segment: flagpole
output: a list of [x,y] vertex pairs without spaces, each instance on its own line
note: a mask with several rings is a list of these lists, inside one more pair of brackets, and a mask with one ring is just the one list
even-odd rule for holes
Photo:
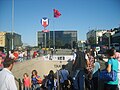
[[14,36],[14,0],[12,0],[12,47],[11,47],[13,51],[14,47],[14,38],[13,40]]
[[55,51],[55,25],[54,27],[55,23],[53,18],[53,47]]

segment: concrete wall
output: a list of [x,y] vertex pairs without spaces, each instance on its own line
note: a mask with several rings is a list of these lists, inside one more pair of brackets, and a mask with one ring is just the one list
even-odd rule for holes
[[17,78],[21,78],[22,79],[23,78],[23,74],[25,73],[29,73],[28,74],[31,78],[31,73],[33,69],[34,71],[34,69],[38,71],[38,75],[40,75],[43,79],[43,75],[48,74],[50,70],[53,70],[55,72],[60,69],[63,64],[68,64],[68,62],[66,61],[56,61],[48,60],[50,61],[46,60],[42,60],[44,59],[41,57],[37,58],[36,58],[32,60],[28,60],[23,62],[19,62],[15,63],[15,64],[12,71],[15,77]]

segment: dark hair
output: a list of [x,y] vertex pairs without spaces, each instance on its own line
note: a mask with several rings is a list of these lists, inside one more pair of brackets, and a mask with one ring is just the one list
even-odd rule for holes
[[11,50],[11,53],[14,53],[14,50]]
[[35,75],[37,75],[37,71],[35,70],[33,70],[32,72],[32,76],[34,71]]
[[49,74],[54,75],[54,74],[53,70],[50,70]]
[[10,66],[10,65],[14,63],[14,60],[10,58],[7,57],[7,59],[6,57],[3,63],[3,65],[5,68]]
[[113,56],[115,54],[113,49],[108,49],[106,53],[110,56]]
[[1,55],[0,55],[1,58],[3,56]]
[[110,48],[113,50],[115,50],[115,47]]
[[65,69],[66,66],[64,65],[62,65],[62,69]]
[[26,73],[25,72],[23,76],[25,76],[25,74],[28,78],[28,74]]

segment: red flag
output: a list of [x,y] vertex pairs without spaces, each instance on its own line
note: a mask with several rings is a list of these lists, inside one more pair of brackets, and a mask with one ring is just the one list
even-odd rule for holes
[[54,12],[54,16],[55,18],[59,18],[60,15],[61,17],[61,13],[57,10],[55,9],[53,10]]

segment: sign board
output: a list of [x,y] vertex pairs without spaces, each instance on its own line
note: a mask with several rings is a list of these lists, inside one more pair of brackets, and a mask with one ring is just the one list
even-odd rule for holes
[[100,47],[96,47],[96,51],[100,51]]
[[42,30],[42,32],[46,33],[50,31],[48,30]]
[[49,19],[45,17],[41,19],[41,23],[43,27],[47,27],[49,24]]

